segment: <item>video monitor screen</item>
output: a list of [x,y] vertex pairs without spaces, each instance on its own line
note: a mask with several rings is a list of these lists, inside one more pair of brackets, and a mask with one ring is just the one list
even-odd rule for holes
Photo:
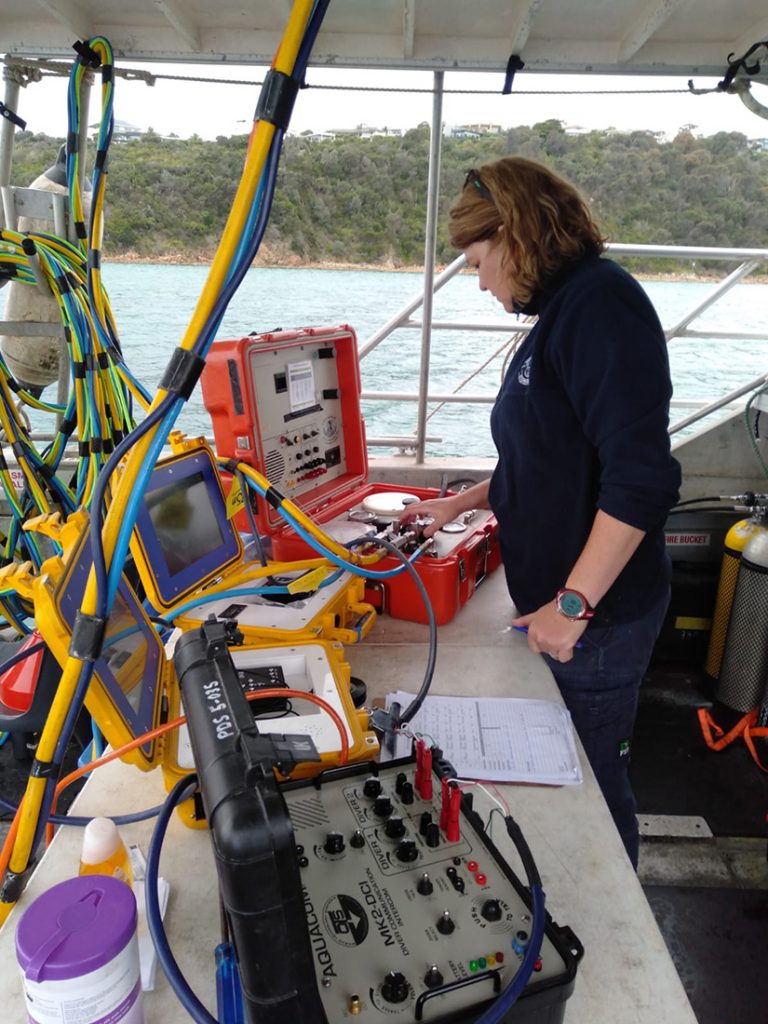
[[182,596],[202,586],[242,554],[239,539],[227,517],[225,500],[214,465],[207,450],[198,450],[175,457],[157,465],[152,474],[136,519],[136,530],[143,556],[138,568],[148,594],[155,594],[163,607],[171,606]]
[[[94,666],[95,672],[120,717],[133,735],[138,736],[153,728],[161,662],[161,643],[124,577],[119,584],[113,607],[106,625],[102,651]],[[78,610],[81,606],[92,563],[90,540],[87,533],[68,567],[56,595],[56,602],[61,616],[71,633]],[[153,742],[141,748],[148,757],[152,756]]]
[[158,487],[146,496],[145,502],[168,572],[172,576],[179,574],[189,566],[219,550],[225,541],[208,494],[208,489],[201,472],[162,487]]

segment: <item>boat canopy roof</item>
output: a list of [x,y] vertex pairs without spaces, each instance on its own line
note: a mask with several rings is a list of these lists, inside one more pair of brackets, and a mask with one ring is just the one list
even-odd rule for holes
[[[723,75],[730,55],[742,56],[756,43],[768,39],[768,8],[763,0],[467,0],[332,0],[312,55],[312,66],[364,67],[503,71],[513,53],[523,59],[527,71],[554,72],[558,71],[668,75]],[[71,58],[73,40],[105,35],[121,59],[201,63],[270,64],[291,8],[287,0],[91,0],[0,0],[0,53]]]

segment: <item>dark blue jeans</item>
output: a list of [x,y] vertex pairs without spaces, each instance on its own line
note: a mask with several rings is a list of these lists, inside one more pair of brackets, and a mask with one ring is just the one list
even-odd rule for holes
[[649,663],[653,647],[664,620],[670,597],[668,590],[642,619],[620,625],[588,628],[582,638],[583,647],[574,651],[573,660],[562,664],[543,654],[552,671],[633,866],[637,867],[639,842],[635,800],[628,777],[631,742],[638,702],[639,688]]

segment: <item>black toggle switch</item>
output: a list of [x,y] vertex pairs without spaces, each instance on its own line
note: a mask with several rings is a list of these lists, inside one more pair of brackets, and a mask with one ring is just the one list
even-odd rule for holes
[[424,983],[428,989],[433,989],[442,986],[444,982],[444,978],[437,965],[433,964],[427,972],[424,978]]
[[437,929],[442,935],[451,935],[455,929],[455,925],[448,910],[446,910],[438,921],[437,924]]
[[419,894],[424,895],[430,895],[433,893],[434,887],[432,882],[428,873],[425,873],[421,875],[416,887]]

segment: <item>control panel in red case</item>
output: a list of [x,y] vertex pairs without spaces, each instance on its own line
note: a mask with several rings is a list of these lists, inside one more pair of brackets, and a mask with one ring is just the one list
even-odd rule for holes
[[[212,418],[216,448],[220,457],[237,459],[254,467],[286,497],[292,500],[338,541],[345,544],[391,526],[409,501],[438,497],[438,490],[369,482],[364,422],[360,411],[360,379],[356,337],[353,328],[343,325],[263,334],[213,343],[202,377],[203,400]],[[437,532],[432,548],[414,563],[429,596],[438,624],[449,622],[487,574],[500,564],[496,519],[488,510],[475,510]],[[366,600],[397,618],[427,622],[427,611],[414,579],[407,572],[367,587]],[[274,507],[254,495],[251,502],[257,528],[271,539],[273,559],[288,562],[309,556],[309,545],[285,521]],[[387,555],[374,568],[385,571],[401,564],[395,555]]]

